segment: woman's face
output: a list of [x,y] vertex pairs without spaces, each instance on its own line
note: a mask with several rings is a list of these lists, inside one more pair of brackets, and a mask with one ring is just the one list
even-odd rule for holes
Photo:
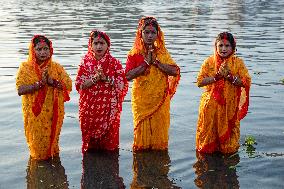
[[221,40],[216,44],[217,46],[217,53],[223,58],[225,58],[231,55],[233,50],[231,45],[229,41],[227,40]]
[[153,45],[155,41],[157,38],[157,31],[155,27],[149,25],[147,26],[146,26],[142,32],[142,37],[145,45]]
[[107,43],[104,39],[105,38],[99,37],[95,37],[92,44],[92,48],[95,53],[95,58],[98,60],[100,60],[105,54],[108,48],[108,44]]
[[35,55],[38,63],[40,63],[40,64],[45,61],[49,59],[51,54],[50,51],[50,49],[47,43],[45,42],[40,42],[36,44],[34,50],[35,48]]

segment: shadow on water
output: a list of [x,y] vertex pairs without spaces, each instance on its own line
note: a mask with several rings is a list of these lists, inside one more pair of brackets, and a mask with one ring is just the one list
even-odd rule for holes
[[41,160],[35,160],[31,158],[29,159],[27,169],[27,189],[35,189],[54,188],[67,189],[69,184],[68,183],[67,178],[64,167],[61,164],[60,157],[56,157],[45,161]]
[[240,188],[239,185],[238,176],[236,172],[236,167],[240,161],[240,158],[238,154],[227,156],[218,153],[212,154],[205,154],[197,152],[196,151],[197,162],[192,166],[195,170],[196,175],[195,184],[198,188],[208,188],[213,189],[226,188],[235,189]]
[[181,187],[175,186],[174,182],[169,179],[168,175],[170,168],[170,162],[171,164],[170,157],[167,151],[143,151],[139,152],[134,152],[133,155],[133,180],[130,186],[131,189],[162,188],[168,189],[169,188],[179,188]]
[[83,169],[81,183],[81,188],[84,189],[99,189],[106,188],[121,189],[125,188],[125,186],[123,182],[123,178],[119,176],[119,161],[118,163],[119,155],[119,151],[109,152],[111,151],[97,151],[95,152],[86,152],[83,156],[83,163],[82,161]]

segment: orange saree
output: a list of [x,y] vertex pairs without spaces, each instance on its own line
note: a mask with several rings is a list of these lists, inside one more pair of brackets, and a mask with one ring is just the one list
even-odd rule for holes
[[[217,151],[224,153],[232,153],[237,151],[239,147],[240,129],[240,120],[246,116],[249,103],[249,90],[251,82],[251,78],[246,67],[243,60],[233,55],[226,60],[232,75],[238,75],[242,80],[244,87],[238,87],[223,79],[220,80],[215,83],[205,86],[205,90],[201,98],[199,109],[199,114],[197,126],[196,141],[196,149],[200,152],[211,153]],[[213,55],[206,59],[203,64],[197,78],[198,85],[205,77],[214,77],[219,65],[217,56]]]
[[59,136],[63,122],[64,116],[64,102],[69,100],[69,93],[72,89],[72,83],[71,79],[62,66],[50,59],[42,65],[40,67],[36,62],[35,53],[32,41],[29,50],[29,56],[27,61],[22,63],[19,68],[16,79],[16,85],[17,89],[23,85],[30,85],[40,80],[44,67],[48,67],[48,73],[50,77],[59,81],[63,87],[63,91],[47,85],[33,93],[22,95],[22,106],[24,125],[25,133],[31,157],[35,159],[47,159],[59,153],[59,148],[58,144]]
[[[132,87],[132,108],[134,127],[134,137],[133,150],[151,149],[168,149],[168,133],[170,125],[170,102],[176,90],[180,78],[179,74],[175,77],[166,75],[158,68],[153,65],[150,65],[148,73],[134,79]],[[126,73],[130,70],[140,65],[144,62],[144,57],[146,52],[141,36],[142,29],[141,28],[137,30],[135,42],[132,49],[128,54],[126,65]],[[154,44],[153,56],[163,64],[175,65],[179,71],[179,68],[171,57],[165,46],[164,39],[164,35],[159,26],[158,28],[158,37]]]

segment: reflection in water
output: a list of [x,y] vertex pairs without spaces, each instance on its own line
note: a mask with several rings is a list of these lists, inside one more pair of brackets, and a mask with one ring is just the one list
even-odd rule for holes
[[170,158],[168,152],[169,151],[142,151],[140,152],[134,152],[133,155],[133,180],[131,185],[131,189],[136,189],[161,188],[165,189],[174,188],[180,188],[176,186],[175,186],[173,182],[169,180],[168,175],[168,174],[170,167]]
[[240,160],[239,154],[235,154],[230,156],[225,156],[221,154],[217,153],[213,154],[204,154],[197,152],[196,151],[197,162],[192,166],[195,168],[195,172],[197,176],[196,180],[195,178],[195,183],[198,188],[202,188],[219,189],[225,189],[229,188],[231,189],[235,189],[239,188],[239,186],[238,177],[236,173],[236,167]]
[[84,189],[103,189],[107,188],[116,189],[121,189],[125,188],[122,177],[119,177],[119,165],[118,160],[119,156],[119,152],[118,150],[113,152],[109,151],[105,151],[87,152],[83,154],[83,170],[81,184],[81,188]]
[[60,157],[54,157],[53,159],[45,160],[35,160],[31,158],[29,160],[27,168],[27,189],[48,189],[46,188],[66,189],[68,188],[68,184],[67,177],[65,174],[65,170],[63,166],[61,164]]

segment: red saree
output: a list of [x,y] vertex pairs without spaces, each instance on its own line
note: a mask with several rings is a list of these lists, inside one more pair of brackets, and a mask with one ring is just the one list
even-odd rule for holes
[[[120,116],[122,109],[122,103],[126,94],[128,89],[128,85],[122,65],[118,60],[111,56],[108,50],[102,59],[96,60],[89,40],[89,48],[88,52],[82,60],[79,66],[78,73],[76,79],[76,88],[80,95],[79,104],[79,118],[82,135],[82,150],[83,152],[87,151],[90,146],[94,146],[91,148],[113,150],[117,149],[119,144],[119,138]],[[112,82],[99,81],[89,88],[85,89],[80,88],[83,82],[91,78],[99,67],[102,68],[105,75],[111,78]]]

